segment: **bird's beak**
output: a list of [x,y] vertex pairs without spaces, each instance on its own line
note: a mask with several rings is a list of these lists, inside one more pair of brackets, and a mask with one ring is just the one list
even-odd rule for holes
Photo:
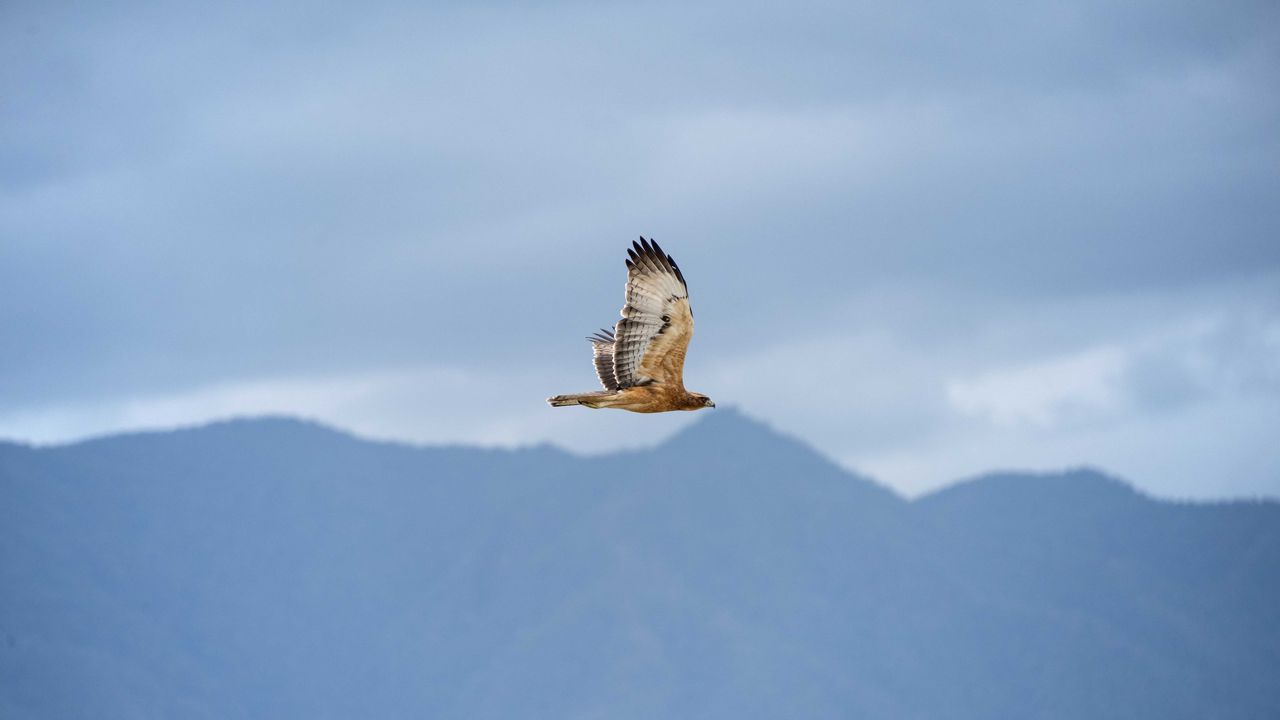
[[708,401],[708,406],[712,408],[715,408],[716,406],[714,402],[712,401]]

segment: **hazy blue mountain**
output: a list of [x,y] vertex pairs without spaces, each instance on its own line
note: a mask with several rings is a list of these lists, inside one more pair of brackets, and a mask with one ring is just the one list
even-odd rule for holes
[[1280,718],[1280,503],[1180,504],[1151,500],[1116,479],[1085,469],[1053,475],[998,474],[974,479],[913,502],[836,466],[805,446],[733,411],[716,410],[664,445],[645,451],[582,459],[548,447],[512,451],[414,447],[364,441],[314,424],[282,419],[233,421],[189,430],[119,436],[45,450],[0,443],[0,718],[162,717],[457,718],[565,717],[794,718]]

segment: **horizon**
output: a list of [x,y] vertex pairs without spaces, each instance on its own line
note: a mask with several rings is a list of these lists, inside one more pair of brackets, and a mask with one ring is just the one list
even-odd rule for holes
[[[586,460],[654,451],[703,424],[716,422],[714,413],[699,416],[673,431],[643,443],[620,448],[590,452],[578,452],[549,441],[511,445],[504,444],[436,443],[366,435],[324,420],[280,413],[231,416],[166,427],[141,427],[49,443],[32,443],[1,437],[0,442],[36,450],[55,450],[118,439],[202,431],[220,426],[241,424],[249,426],[276,422],[303,425],[364,443],[424,451],[457,449],[514,453],[550,449],[574,458]],[[913,493],[904,492],[889,479],[843,464],[797,434],[733,405],[715,408],[715,412],[739,418],[752,426],[760,427],[779,439],[798,443],[817,457],[836,466],[851,479],[872,482],[907,502],[914,502],[960,486],[1002,476],[1014,476],[1032,478],[1054,478],[1083,474],[1099,477],[1119,484],[1152,501],[1200,504],[1241,502],[1248,503],[1280,503],[1280,497],[1265,494],[1210,497],[1180,497],[1153,492],[1136,481],[1101,466],[1086,463],[1053,467],[1007,467],[995,466],[979,472],[940,481],[919,492]]]

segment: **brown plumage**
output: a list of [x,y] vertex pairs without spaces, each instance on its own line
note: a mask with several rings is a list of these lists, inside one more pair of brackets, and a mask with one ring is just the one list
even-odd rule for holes
[[642,237],[628,250],[626,300],[621,312],[622,318],[612,331],[602,330],[587,339],[592,343],[594,365],[604,391],[555,396],[547,400],[553,407],[579,405],[593,408],[614,408],[644,413],[699,409],[715,406],[708,396],[685,390],[682,375],[685,356],[693,331],[693,321],[685,280],[674,260],[662,251],[656,242]]

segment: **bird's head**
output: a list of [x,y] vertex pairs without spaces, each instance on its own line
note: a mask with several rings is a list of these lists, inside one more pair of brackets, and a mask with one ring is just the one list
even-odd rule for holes
[[692,401],[691,406],[689,409],[694,410],[705,408],[715,408],[715,403],[708,396],[698,393],[690,393]]

